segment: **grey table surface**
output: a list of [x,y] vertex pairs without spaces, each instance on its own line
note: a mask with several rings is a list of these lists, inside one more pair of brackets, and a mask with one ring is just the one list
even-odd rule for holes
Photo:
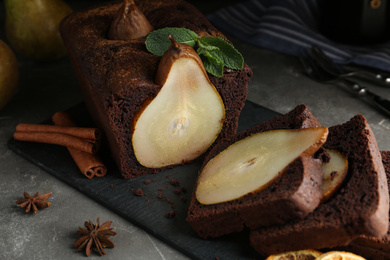
[[[111,220],[118,235],[112,239],[116,246],[113,250],[107,249],[108,254],[103,259],[188,259],[184,255],[168,246],[136,226],[100,205],[83,194],[75,190],[14,153],[7,146],[7,142],[12,136],[18,123],[39,123],[51,117],[53,113],[72,107],[82,101],[71,66],[67,58],[55,62],[39,63],[20,58],[21,79],[18,92],[7,106],[0,111],[0,203],[1,207],[0,214],[0,259],[85,259],[84,253],[76,253],[73,244],[76,238],[75,231],[87,220],[95,221],[99,215],[102,222]],[[281,113],[286,113],[299,104],[306,104],[323,125],[330,126],[345,122],[358,113],[366,117],[376,137],[380,150],[390,150],[390,142],[388,135],[390,128],[390,118],[349,93],[335,86],[316,83],[304,75],[298,59],[249,45],[230,37],[235,45],[241,52],[254,73],[249,86],[248,100]],[[15,200],[20,199],[24,191],[45,193],[55,191],[51,198],[52,206],[39,214],[25,214],[23,210],[16,207]],[[4,40],[4,4],[0,0],[0,37]],[[370,85],[371,89],[386,98],[390,99],[390,89]],[[74,8],[81,8],[97,1],[69,1]],[[92,254],[90,259],[101,258],[96,254]]]

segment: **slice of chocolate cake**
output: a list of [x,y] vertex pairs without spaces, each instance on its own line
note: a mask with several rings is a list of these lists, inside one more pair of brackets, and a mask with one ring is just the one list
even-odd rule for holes
[[[141,165],[135,157],[132,141],[133,121],[138,112],[159,93],[161,87],[154,82],[160,58],[148,52],[145,46],[145,37],[126,41],[108,39],[108,31],[123,1],[110,2],[85,10],[75,12],[62,21],[60,30],[69,54],[86,105],[97,126],[103,130],[113,157],[124,178],[131,178],[151,173],[156,173],[174,165],[157,168],[148,168]],[[196,8],[182,0],[162,1],[158,0],[135,1],[139,9],[146,17],[154,29],[169,27],[185,27],[202,36],[226,37],[216,30]],[[239,115],[245,103],[249,80],[253,73],[245,63],[244,68],[240,70],[225,69],[222,77],[209,76],[211,82],[215,87],[222,99],[225,107],[225,116],[222,129],[216,141],[230,138],[235,135],[237,128]]]
[[[266,188],[260,192],[246,196],[242,198],[222,203],[206,205],[200,203],[197,199],[195,194],[197,187],[195,186],[188,212],[187,221],[198,234],[202,238],[216,237],[243,230],[244,226],[252,227],[256,227],[264,225],[279,224],[285,223],[289,219],[304,217],[318,205],[321,198],[321,193],[320,189],[323,177],[319,161],[309,157],[299,157],[286,168],[282,176],[272,183]],[[279,116],[240,133],[233,139],[228,142],[220,143],[215,146],[206,157],[203,166],[230,145],[253,134],[278,129],[294,129],[314,127],[319,127],[320,123],[312,114],[305,105],[300,105],[290,112],[284,115]],[[305,195],[310,193],[310,197]]]
[[[349,251],[360,255],[364,257],[369,260],[386,260],[390,259],[390,227],[386,235],[382,238],[378,238],[366,236],[362,236],[352,241],[348,246],[339,249],[342,250]],[[387,177],[387,183],[390,188],[390,151],[382,151],[381,153],[382,157],[382,161],[384,166]]]
[[361,115],[357,115],[344,124],[329,128],[329,135],[324,147],[328,149],[334,149],[345,155],[348,159],[348,175],[343,185],[333,197],[321,204],[305,218],[290,221],[284,225],[276,225],[251,231],[250,240],[253,247],[262,255],[267,255],[310,248],[314,249],[329,248],[346,245],[356,238],[363,234],[379,238],[385,235],[388,229],[389,221],[389,197],[386,177],[381,158],[374,135],[365,118]]

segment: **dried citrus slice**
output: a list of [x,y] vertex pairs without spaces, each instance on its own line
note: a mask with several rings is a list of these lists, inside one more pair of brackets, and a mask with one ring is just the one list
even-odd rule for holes
[[318,257],[322,255],[322,253],[318,251],[310,249],[305,249],[307,250],[302,250],[289,252],[278,254],[273,255],[269,256],[266,260],[314,260],[318,258]]
[[337,251],[331,251],[323,254],[315,260],[366,260],[366,259],[360,256],[349,252]]

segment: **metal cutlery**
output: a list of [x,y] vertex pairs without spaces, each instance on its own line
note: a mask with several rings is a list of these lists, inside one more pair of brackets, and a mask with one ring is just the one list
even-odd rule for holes
[[320,66],[329,73],[342,78],[350,78],[361,79],[366,80],[384,87],[390,87],[390,76],[385,73],[374,72],[357,68],[353,68],[350,66],[347,67],[336,63],[325,54],[323,50],[319,46],[313,45],[310,49],[312,56],[316,59]]
[[349,77],[341,77],[324,69],[320,64],[317,58],[313,54],[313,49],[308,49],[299,54],[300,60],[307,75],[313,79],[319,82],[328,83],[340,83],[347,87],[351,91],[359,96],[363,98],[375,106],[383,112],[390,116],[390,101],[381,97],[374,93],[370,91],[365,87],[356,82]]

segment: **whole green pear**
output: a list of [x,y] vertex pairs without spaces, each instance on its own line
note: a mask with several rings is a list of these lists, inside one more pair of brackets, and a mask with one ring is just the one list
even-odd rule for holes
[[66,50],[59,32],[59,24],[63,18],[73,11],[66,3],[61,0],[4,0],[6,13],[6,18],[5,29],[7,38],[10,44],[16,52],[35,60],[52,60],[66,55]]
[[2,109],[11,99],[16,92],[18,87],[19,79],[19,67],[17,59],[14,53],[8,45],[4,41],[0,40],[0,99],[0,109]]

